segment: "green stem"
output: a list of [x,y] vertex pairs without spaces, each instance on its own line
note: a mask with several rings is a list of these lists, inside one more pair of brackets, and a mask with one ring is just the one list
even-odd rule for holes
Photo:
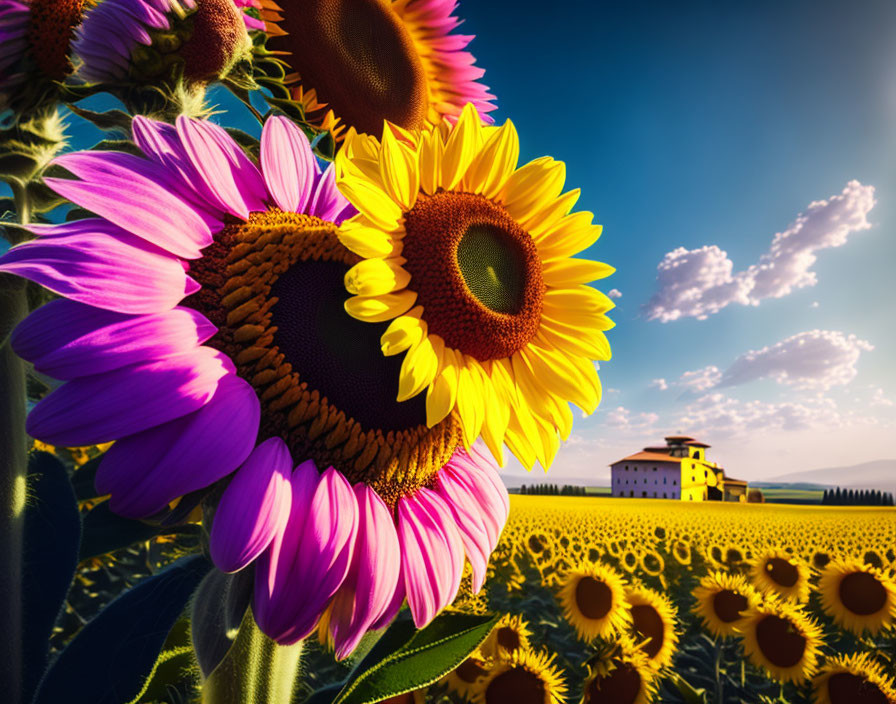
[[0,373],[0,634],[0,690],[11,704],[18,704],[20,697],[22,662],[21,616],[22,544],[26,487],[27,443],[25,428],[26,404],[25,371],[23,362],[13,351],[6,337],[8,332],[28,312],[24,281],[10,275],[0,274]]
[[723,695],[723,684],[721,677],[722,643],[720,638],[716,643],[716,648],[714,668],[715,676],[715,701],[719,704],[724,704]]
[[201,704],[286,704],[290,702],[299,679],[303,642],[288,647],[279,645],[263,634],[255,623],[250,608],[244,616],[237,638],[227,655],[203,683]]

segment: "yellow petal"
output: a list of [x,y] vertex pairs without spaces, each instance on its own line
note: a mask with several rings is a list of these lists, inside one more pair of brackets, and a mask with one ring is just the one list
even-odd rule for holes
[[378,296],[353,296],[347,299],[344,306],[346,311],[353,317],[368,322],[383,322],[394,318],[407,312],[415,303],[417,296],[416,292],[405,290]]
[[423,307],[417,306],[405,315],[395,318],[381,337],[380,341],[382,351],[385,356],[392,356],[402,352],[417,344],[427,332],[427,324],[419,318]]
[[565,164],[548,157],[541,157],[530,162],[517,170],[509,176],[499,197],[510,215],[519,222],[558,197],[562,190],[565,179]]
[[579,354],[593,360],[608,361],[611,357],[611,348],[605,335],[598,330],[594,329],[566,326],[543,316],[535,339],[544,344]]
[[433,381],[438,370],[438,360],[431,341],[428,337],[424,337],[416,346],[411,348],[403,360],[399,377],[399,389],[397,397],[398,402],[405,401],[417,395]]
[[385,128],[379,159],[379,168],[383,183],[394,201],[400,205],[406,211],[410,210],[415,203],[419,188],[419,176],[417,168],[417,158],[415,153],[408,145],[398,141],[393,131]]
[[441,165],[444,146],[438,131],[432,130],[422,134],[418,154],[418,159],[420,174],[420,187],[427,195],[433,195],[441,185]]
[[406,288],[411,278],[410,274],[400,265],[405,261],[400,259],[367,259],[363,260],[349,269],[344,276],[345,287],[349,293],[365,296],[381,295]]
[[520,221],[524,228],[528,230],[531,236],[536,239],[553,228],[563,217],[567,215],[578,200],[581,193],[581,189],[575,189],[560,196],[539,209],[532,211],[528,217]]
[[368,226],[362,218],[356,217],[342,224],[337,231],[337,235],[340,241],[347,249],[364,258],[383,258],[397,255],[401,248],[400,242],[378,228]]
[[463,109],[457,123],[451,131],[446,141],[444,152],[442,156],[441,185],[446,190],[452,190],[460,181],[467,169],[471,161],[481,146],[481,119],[472,103],[467,103]]
[[479,435],[484,418],[484,407],[481,388],[478,377],[470,370],[469,365],[478,365],[478,361],[465,356],[462,365],[458,370],[458,383],[457,406],[461,421],[465,444],[468,448]]
[[539,235],[535,240],[540,256],[544,259],[562,258],[574,255],[585,250],[594,244],[602,234],[602,225],[592,224],[593,214],[586,211],[581,211],[566,216],[555,223],[553,227],[545,231],[540,231]]
[[582,285],[571,288],[553,289],[546,291],[544,298],[546,307],[563,311],[572,311],[579,310],[601,314],[606,312],[615,307],[615,303],[603,293],[591,287]]
[[580,370],[570,362],[569,357],[561,352],[553,353],[534,344],[530,344],[519,353],[526,357],[537,377],[546,388],[573,402],[588,413],[592,413],[596,410],[599,400],[594,393],[593,386],[583,379]]
[[427,423],[428,427],[432,427],[443,420],[455,406],[457,397],[458,383],[458,371],[452,350],[446,350],[441,371],[436,377],[427,392],[426,403]]
[[484,419],[482,429],[482,435],[484,442],[500,465],[504,465],[503,443],[510,417],[510,406],[506,398],[506,393],[503,388],[499,390],[491,377],[482,374],[481,378],[484,402]]
[[396,230],[403,215],[403,212],[398,204],[390,198],[388,194],[376,187],[368,181],[357,178],[348,178],[340,182],[339,186],[340,190],[347,200],[378,227],[388,231]]
[[564,258],[542,261],[543,278],[546,285],[553,288],[559,288],[572,287],[607,277],[615,271],[614,267],[601,262],[581,259]]
[[475,156],[462,180],[463,188],[466,192],[479,193],[488,198],[493,198],[498,195],[509,177],[517,166],[519,155],[519,139],[514,125],[509,119],[503,126],[493,131],[480,152]]

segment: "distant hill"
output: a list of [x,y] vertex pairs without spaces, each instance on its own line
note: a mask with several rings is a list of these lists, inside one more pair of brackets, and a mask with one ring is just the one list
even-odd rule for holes
[[896,459],[886,459],[873,461],[850,466],[834,467],[791,473],[769,478],[764,482],[773,483],[801,483],[832,486],[857,489],[877,489],[896,492]]

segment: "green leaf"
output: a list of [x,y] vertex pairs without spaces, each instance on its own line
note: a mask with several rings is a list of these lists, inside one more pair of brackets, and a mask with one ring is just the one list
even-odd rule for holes
[[211,568],[211,564],[202,555],[195,555],[178,561],[160,572],[144,580],[113,601],[81,630],[62,652],[41,681],[33,704],[120,704],[134,700],[146,686],[169,632],[176,623],[197,586]]
[[80,560],[108,553],[135,543],[148,540],[162,533],[199,533],[199,527],[192,524],[166,527],[126,518],[116,515],[110,509],[107,501],[95,507],[85,516],[83,524],[83,534],[80,552]]
[[29,458],[28,497],[25,513],[22,598],[23,602],[23,623],[28,625],[23,630],[23,701],[29,701],[46,667],[49,648],[49,639],[72,581],[78,561],[78,549],[81,533],[81,522],[75,497],[64,465],[54,455],[44,452],[33,452]]
[[687,704],[706,704],[707,700],[706,690],[703,688],[695,688],[678,674],[674,673],[671,677],[671,680],[682,696]]
[[234,643],[240,626],[251,599],[253,580],[253,569],[244,569],[234,574],[226,574],[216,570],[210,572],[199,587],[193,600],[190,620],[193,648],[203,676],[207,677],[222,661]]
[[[431,684],[455,668],[468,657],[470,653],[484,641],[498,620],[498,615],[480,615],[456,613],[443,613],[422,630],[418,631],[401,646],[365,670],[352,673],[347,684],[332,704],[372,704]],[[402,642],[408,626],[402,621],[395,629],[394,640],[387,632],[361,664],[369,663],[392,642]]]
[[68,105],[68,107],[73,113],[90,122],[98,128],[102,130],[114,130],[126,135],[130,133],[131,122],[132,118],[129,114],[123,111],[115,109],[102,112],[91,111],[74,105]]
[[95,478],[100,463],[104,456],[102,454],[91,459],[75,470],[71,480],[75,495],[78,501],[83,501],[88,499],[97,498],[99,495],[95,488]]

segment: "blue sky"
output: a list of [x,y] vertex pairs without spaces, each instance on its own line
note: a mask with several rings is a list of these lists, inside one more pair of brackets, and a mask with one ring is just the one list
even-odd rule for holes
[[[593,210],[605,234],[588,254],[618,267],[602,288],[621,291],[611,337],[615,358],[601,367],[606,392],[600,411],[588,419],[577,419],[572,441],[560,451],[553,474],[588,478],[604,476],[606,464],[675,430],[694,433],[714,446],[710,455],[739,475],[754,478],[896,456],[888,445],[894,422],[896,327],[892,324],[896,166],[896,4],[890,2],[580,3],[467,2],[459,7],[466,20],[463,30],[478,36],[471,46],[501,107],[497,118],[512,118],[520,131],[524,160],[546,153],[568,162],[568,186],[583,188],[578,207]],[[777,256],[778,281],[755,292],[759,305],[729,304],[702,321],[686,314],[691,305],[670,306],[685,314],[673,321],[649,320],[647,305],[658,291],[657,268],[668,252],[684,247],[695,272],[707,272],[724,257],[698,250],[715,245],[733,263],[734,287],[754,278],[749,269],[811,204],[842,193],[854,179],[853,198],[819,207],[815,218],[788,236],[791,246]],[[802,283],[811,271],[817,281],[776,297],[789,281]],[[845,244],[824,246],[845,236],[825,215],[846,221]],[[723,382],[707,387],[742,357]],[[664,299],[682,304],[667,284]],[[802,264],[807,253],[818,258],[810,267]]]
[[[674,431],[689,432],[714,446],[709,454],[736,475],[752,479],[896,456],[888,445],[896,420],[896,326],[892,325],[896,170],[896,4],[886,0],[852,3],[817,0],[739,3],[597,2],[534,3],[517,0],[461,0],[459,13],[467,21],[460,31],[478,35],[471,47],[498,101],[497,120],[513,119],[521,136],[523,161],[547,153],[568,163],[568,187],[583,189],[578,207],[594,211],[605,235],[587,255],[613,264],[618,272],[600,286],[620,292],[611,339],[615,358],[600,369],[606,392],[600,410],[589,418],[577,418],[571,441],[559,453],[552,474],[601,484],[609,463]],[[72,142],[81,149],[100,135],[82,121],[72,121]],[[248,127],[252,120],[244,111],[222,115],[222,122]],[[216,92],[221,108],[234,105],[227,94]],[[658,265],[669,264],[660,282]]]

